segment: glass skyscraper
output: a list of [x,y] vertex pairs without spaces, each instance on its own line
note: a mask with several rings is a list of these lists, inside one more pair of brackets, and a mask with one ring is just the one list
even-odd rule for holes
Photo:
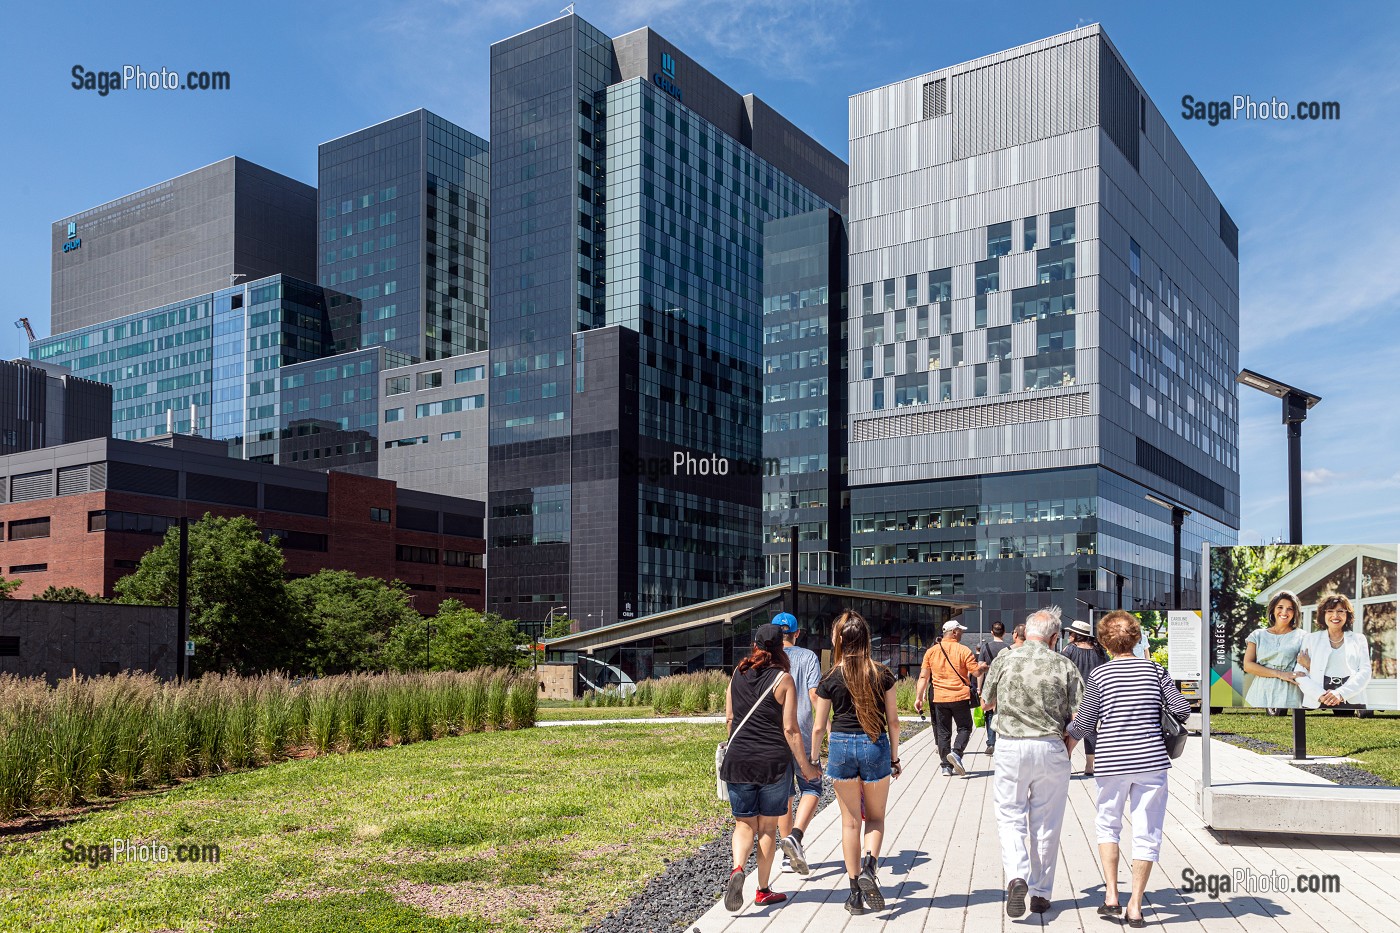
[[647,28],[612,40],[572,13],[492,46],[492,288],[489,593],[492,609],[534,623],[565,603],[570,616],[590,628],[753,586],[761,582],[762,235],[765,221],[837,205],[845,195],[845,165],[757,99],[736,93]]
[[113,386],[112,437],[133,440],[164,434],[172,427],[176,433],[194,433],[229,442],[231,456],[266,462],[279,462],[281,368],[328,353],[330,298],[337,299],[340,308],[354,308],[353,300],[287,276],[276,275],[37,341],[31,345],[31,358],[70,367],[77,375]]
[[433,360],[484,349],[487,339],[489,180],[488,142],[427,111],[421,109],[321,144],[319,151],[319,283],[353,297],[358,304],[331,308],[332,349],[337,353],[380,345],[413,360]]
[[1233,375],[1238,371],[1239,230],[1100,26],[1090,26],[856,95],[851,99],[850,430],[853,586],[888,593],[957,596],[982,603],[986,622],[1017,623],[1029,609],[1056,603],[1069,618],[1111,608],[1171,608],[1173,582],[1172,507],[1183,515],[1183,606],[1198,606],[1200,545],[1234,543],[1239,522],[1238,411]]
[[847,242],[843,218],[833,211],[821,210],[769,222],[764,228],[763,279],[763,547],[768,585],[789,581],[792,531],[796,527],[799,553],[797,571],[800,582],[849,585],[849,495],[845,482],[846,448],[846,288]]

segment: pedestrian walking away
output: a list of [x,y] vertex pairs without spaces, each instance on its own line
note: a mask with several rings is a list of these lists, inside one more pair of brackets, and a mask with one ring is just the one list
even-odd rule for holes
[[845,907],[853,916],[883,909],[886,903],[876,876],[883,838],[890,779],[900,776],[899,734],[895,675],[870,657],[871,639],[868,624],[858,613],[848,610],[840,614],[832,625],[833,666],[818,686],[811,756],[816,761],[829,729],[830,745],[827,775],[832,780],[841,813],[842,850],[850,891]]
[[801,733],[797,723],[797,691],[789,671],[780,628],[767,623],[754,630],[752,649],[736,668],[726,694],[726,715],[729,737],[719,775],[727,783],[731,809],[736,821],[732,836],[733,867],[726,882],[724,901],[726,909],[738,912],[744,905],[745,866],[757,841],[757,906],[783,903],[787,896],[770,889],[778,822],[788,807],[793,779],[794,760],[808,781],[821,776],[801,745]]
[[[774,623],[783,633],[784,650],[789,660],[789,670],[797,690],[797,717],[802,736],[804,756],[811,748],[814,707],[817,699],[816,690],[821,678],[820,660],[815,652],[800,646],[802,634],[797,618],[783,611],[774,618]],[[810,870],[803,845],[804,835],[816,811],[823,790],[820,774],[811,782],[802,776],[800,762],[794,761],[797,799],[795,816],[790,801],[788,812],[778,823],[779,845],[783,852],[782,867],[783,872],[793,871],[805,876]]]
[[[967,774],[963,758],[973,727],[971,682],[982,670],[972,651],[960,643],[966,627],[956,620],[949,620],[943,626],[944,638],[925,653],[916,690],[915,705],[916,711],[922,712],[927,690],[931,692],[931,710],[939,759],[944,776]],[[954,724],[958,732],[953,737]]]
[[[1074,620],[1066,630],[1070,643],[1060,652],[1076,666],[1086,683],[1093,670],[1108,661],[1108,654],[1094,637],[1092,628],[1089,623],[1081,620]],[[1094,734],[1090,733],[1084,737],[1086,766],[1084,772],[1086,776],[1094,776],[1096,741]]]
[[[1140,623],[1133,615],[1119,610],[1106,614],[1099,622],[1100,639],[1110,658],[1089,676],[1083,701],[1068,728],[1068,745],[1097,731],[1098,753],[1096,766],[1097,802],[1096,831],[1105,887],[1104,903],[1097,909],[1100,916],[1115,917],[1121,912],[1125,925],[1143,929],[1142,901],[1154,862],[1158,861],[1168,799],[1167,771],[1171,767],[1162,732],[1163,710],[1182,724],[1189,718],[1190,706],[1163,668],[1151,660],[1134,656],[1141,633]],[[1119,906],[1117,876],[1124,809],[1131,809],[1133,844],[1130,897],[1126,907]]]
[[[976,655],[981,669],[979,680],[979,693],[984,695],[987,670],[998,654],[1012,647],[1004,640],[1005,626],[998,620],[991,625],[991,638],[981,644]],[[989,755],[995,752],[996,735],[993,723],[994,711],[984,708],[986,739],[986,750]]]
[[1006,890],[1006,914],[1013,919],[1025,915],[1028,899],[1031,912],[1047,913],[1050,909],[1070,776],[1070,748],[1065,731],[1084,692],[1083,679],[1071,661],[1055,651],[1060,631],[1060,612],[1057,606],[1033,612],[1025,621],[1026,641],[1019,649],[1000,652],[987,673],[983,703],[997,712],[998,749],[994,759],[993,791]]

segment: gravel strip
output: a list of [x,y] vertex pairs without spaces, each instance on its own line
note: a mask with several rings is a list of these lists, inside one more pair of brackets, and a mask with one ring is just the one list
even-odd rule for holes
[[[695,919],[712,907],[722,895],[731,865],[731,832],[727,831],[716,841],[705,844],[693,855],[667,861],[667,868],[648,882],[641,894],[586,929],[583,933],[657,933],[688,930]],[[906,739],[929,727],[927,723],[901,721],[901,739]],[[818,813],[835,799],[831,782],[825,781],[818,808]],[[756,851],[747,865],[750,872],[756,867]]]
[[[1396,786],[1373,773],[1349,764],[1290,762],[1294,767],[1343,786],[1374,786],[1379,787]],[[1212,737],[1258,753],[1270,755],[1291,754],[1291,749],[1251,737],[1230,733],[1212,733]]]

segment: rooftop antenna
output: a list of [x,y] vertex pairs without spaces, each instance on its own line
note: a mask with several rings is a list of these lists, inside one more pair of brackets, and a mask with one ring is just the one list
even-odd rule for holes
[[28,318],[22,317],[15,321],[15,328],[22,329],[26,332],[29,342],[34,342],[37,338]]
[[571,15],[575,13],[575,4],[571,2],[565,8],[560,11],[562,15]]
[[246,274],[238,273],[229,273],[229,281],[230,287],[236,286],[237,279],[246,277]]

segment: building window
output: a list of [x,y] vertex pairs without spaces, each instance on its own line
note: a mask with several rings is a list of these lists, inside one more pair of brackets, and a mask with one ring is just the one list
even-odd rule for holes
[[396,560],[403,562],[430,564],[435,564],[439,562],[438,550],[433,548],[427,548],[408,545],[396,545]]
[[928,272],[928,284],[929,292],[928,299],[930,303],[951,301],[951,267]]
[[1074,248],[1071,243],[1060,247],[1051,247],[1037,252],[1037,283],[1042,284],[1072,280],[1075,276],[1075,263]]
[[484,567],[484,554],[449,550],[445,550],[443,563],[447,566],[459,567],[480,568]]
[[384,423],[398,422],[404,420],[404,408],[398,407],[399,408],[386,409],[384,413]]
[[987,335],[987,357],[988,361],[1004,360],[1011,356],[1011,325],[1004,325],[989,329]]
[[1075,208],[1070,208],[1062,211],[1053,212],[1049,215],[1050,247],[1075,242]]
[[975,295],[981,295],[999,290],[999,259],[994,259],[975,262]]
[[9,573],[14,574],[43,572],[47,571],[47,563],[36,563],[34,564],[11,565],[9,568]]
[[984,293],[976,296],[974,303],[974,327],[977,329],[984,329],[987,325],[987,297]]
[[452,441],[461,439],[461,431],[444,432],[440,436],[440,441]]
[[905,308],[912,307],[918,304],[917,291],[917,276],[908,274],[905,278]]
[[178,527],[179,519],[174,517],[105,510],[89,512],[89,532],[110,531],[156,535],[164,535],[169,528]]
[[391,510],[380,508],[370,508],[370,520],[374,522],[389,523],[391,520]]
[[482,365],[456,370],[454,374],[454,383],[459,383],[483,380],[485,367]]
[[411,391],[412,387],[412,378],[409,376],[398,376],[386,378],[385,396],[392,396],[406,393]]
[[988,226],[987,231],[988,257],[995,258],[1009,254],[1012,250],[1012,235],[1011,224],[1009,221]]
[[1037,245],[1037,219],[1034,215],[1024,219],[1023,224],[1023,250],[1028,251],[1033,250]]
[[887,311],[894,310],[895,298],[895,281],[892,279],[883,280],[883,301],[882,310]]
[[988,367],[986,363],[974,365],[974,397],[980,398],[988,396]]
[[9,526],[9,540],[18,541],[50,537],[50,517],[43,517],[24,520],[10,521]]
[[19,657],[19,636],[0,636],[0,657]]
[[441,370],[422,372],[418,374],[417,381],[418,383],[417,388],[421,390],[441,387],[443,380],[443,374]]

